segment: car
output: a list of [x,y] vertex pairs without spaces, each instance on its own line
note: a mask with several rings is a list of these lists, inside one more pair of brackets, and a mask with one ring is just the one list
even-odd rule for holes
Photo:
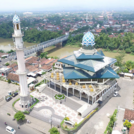
[[16,92],[11,95],[14,97],[18,95],[19,94]]
[[116,90],[113,95],[114,95],[115,98],[118,94],[118,92]]
[[9,96],[9,97],[6,98],[6,100],[7,102],[11,100],[13,98]]
[[11,134],[15,134],[16,132],[17,131],[13,128],[9,126],[7,126],[6,129],[6,131],[10,133]]

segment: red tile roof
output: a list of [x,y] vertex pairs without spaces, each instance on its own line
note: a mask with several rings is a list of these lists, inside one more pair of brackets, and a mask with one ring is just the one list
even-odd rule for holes
[[19,82],[19,76],[18,75],[13,73],[9,73],[7,77],[7,79],[11,79],[10,80]]
[[45,65],[40,68],[46,71],[50,70],[52,67],[51,65]]
[[134,110],[126,109],[125,110],[124,119],[130,120],[134,120]]
[[129,134],[134,134],[134,124],[132,124],[131,128],[129,130]]

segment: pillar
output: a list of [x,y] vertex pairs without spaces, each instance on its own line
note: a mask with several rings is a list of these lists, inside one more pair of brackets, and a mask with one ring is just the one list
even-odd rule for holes
[[54,88],[56,91],[56,83],[54,83]]
[[68,88],[66,88],[67,95],[68,97]]
[[62,93],[62,86],[60,86],[60,93]]
[[73,97],[74,95],[74,87],[73,89]]
[[93,103],[93,96],[92,98],[92,105]]
[[88,97],[88,104],[89,102],[89,95]]
[[49,80],[49,88],[50,86],[51,80],[50,82]]
[[80,101],[81,99],[81,92],[79,92],[80,94]]

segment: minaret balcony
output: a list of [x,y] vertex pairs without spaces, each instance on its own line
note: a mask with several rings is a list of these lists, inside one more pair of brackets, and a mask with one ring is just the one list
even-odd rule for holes
[[24,36],[24,32],[20,33],[14,33],[13,32],[12,37],[23,37]]
[[22,71],[18,70],[15,72],[19,75],[27,75],[27,72],[26,71]]

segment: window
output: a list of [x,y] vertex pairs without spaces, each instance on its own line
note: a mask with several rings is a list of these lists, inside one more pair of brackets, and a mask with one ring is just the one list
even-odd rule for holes
[[19,24],[17,24],[17,30],[19,30]]
[[103,79],[98,79],[98,82],[101,83],[103,82]]

